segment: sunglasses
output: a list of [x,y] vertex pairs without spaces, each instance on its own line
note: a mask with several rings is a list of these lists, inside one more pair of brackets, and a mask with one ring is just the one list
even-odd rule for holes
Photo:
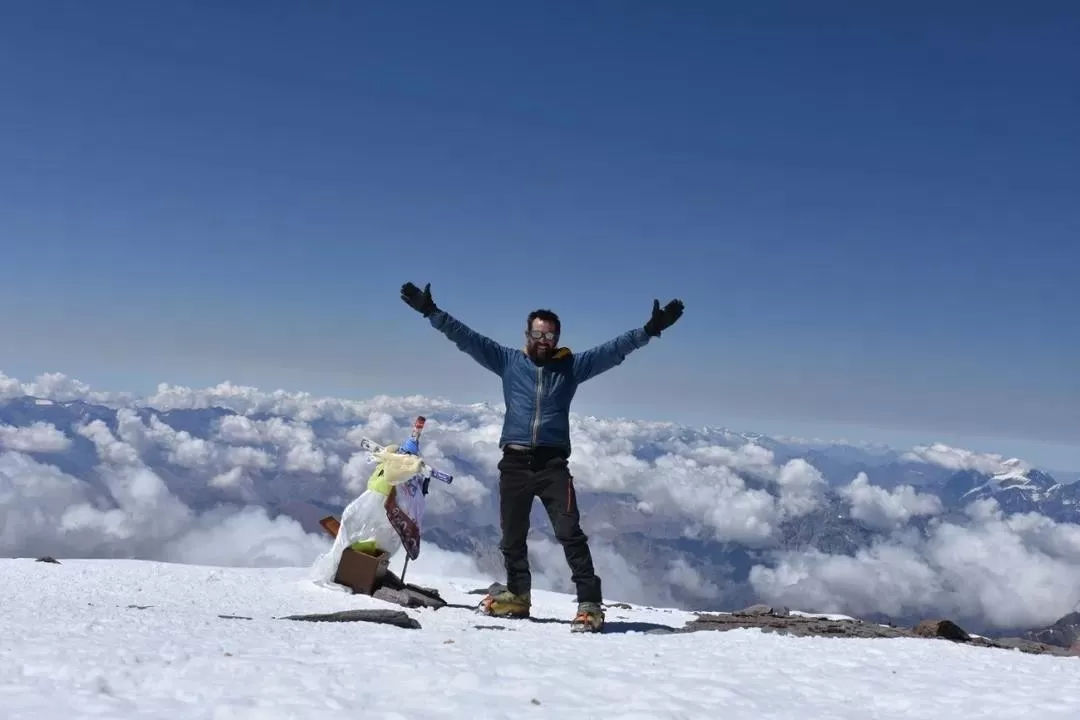
[[552,331],[544,332],[537,330],[531,330],[526,333],[529,337],[535,340],[545,339],[549,341],[554,341],[558,334]]

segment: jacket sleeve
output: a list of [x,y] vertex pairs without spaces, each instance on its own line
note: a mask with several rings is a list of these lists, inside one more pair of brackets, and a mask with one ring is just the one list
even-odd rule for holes
[[619,365],[632,352],[648,344],[650,338],[643,328],[637,328],[621,335],[607,342],[590,349],[580,354],[575,354],[573,360],[573,370],[575,379],[579,383],[584,382]]
[[461,350],[478,362],[483,367],[501,376],[508,365],[512,350],[473,330],[443,310],[439,309],[430,314],[429,319],[432,326],[441,332]]

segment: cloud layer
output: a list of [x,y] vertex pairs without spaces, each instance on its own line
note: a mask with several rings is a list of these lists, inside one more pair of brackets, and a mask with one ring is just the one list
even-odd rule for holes
[[1080,597],[1080,526],[1056,523],[1038,514],[1004,515],[993,501],[978,501],[969,506],[967,523],[949,522],[934,523],[926,536],[911,532],[890,535],[852,557],[810,552],[782,555],[776,568],[754,567],[750,579],[762,596],[772,602],[808,605],[824,611],[854,614],[882,613],[895,617],[932,614],[986,623],[992,627],[1011,628],[1048,623],[1074,610]]
[[[455,474],[453,486],[436,485],[428,497],[429,537],[421,556],[424,567],[442,567],[450,574],[501,578],[497,545],[496,469],[501,408],[484,404],[460,405],[426,397],[380,397],[355,401],[221,384],[204,390],[161,384],[152,397],[98,391],[64,375],[48,374],[26,383],[0,374],[0,411],[8,403],[0,428],[0,554],[136,557],[191,563],[242,565],[309,565],[330,546],[313,521],[361,492],[372,469],[359,439],[400,442],[418,413],[429,417],[422,450],[428,462]],[[1050,623],[1080,603],[1080,528],[1035,515],[1005,515],[992,500],[971,504],[962,516],[947,513],[937,495],[909,484],[875,484],[874,470],[828,477],[795,446],[721,429],[696,430],[671,424],[575,416],[572,465],[596,559],[608,598],[709,608],[755,596],[798,608],[858,614],[878,612],[895,616],[942,614],[1004,627]],[[937,445],[892,454],[923,472],[968,469],[992,474],[1025,466],[1019,461]],[[571,590],[563,552],[547,533],[547,520],[537,507],[530,547],[537,587]],[[825,528],[838,515],[874,537],[853,555],[792,545],[793,527]],[[748,554],[724,554],[737,546]]]

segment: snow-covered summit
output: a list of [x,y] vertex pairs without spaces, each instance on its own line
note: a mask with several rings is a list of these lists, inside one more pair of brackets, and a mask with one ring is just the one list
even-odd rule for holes
[[1003,481],[1011,479],[1018,479],[1026,477],[1026,473],[1031,470],[1031,466],[1024,461],[1018,458],[1011,458],[1004,460],[1001,464],[1001,469],[992,475],[996,480]]
[[1059,484],[1055,479],[1048,474],[1033,467],[1022,459],[1012,458],[1002,462],[1001,470],[990,475],[990,482],[995,490],[1003,490],[1012,488],[1025,490],[1036,493],[1044,493]]
[[0,637],[0,716],[12,720],[106,717],[298,719],[356,715],[368,718],[711,718],[816,717],[914,720],[949,716],[993,718],[1071,718],[1080,716],[1080,660],[956,645],[945,640],[800,638],[748,630],[650,635],[649,628],[682,625],[690,612],[620,605],[608,610],[613,632],[598,636],[570,634],[567,623],[574,605],[570,595],[537,591],[533,621],[488,619],[470,610],[478,598],[468,593],[487,579],[441,577],[422,555],[410,571],[412,581],[437,588],[452,605],[436,610],[406,610],[421,623],[419,630],[364,622],[307,622],[285,619],[289,615],[392,606],[372,598],[311,583],[308,568],[229,568],[127,560],[62,560],[60,565],[13,558],[0,561]]
[[1052,476],[1031,466],[1019,459],[1011,459],[1003,462],[1001,470],[991,474],[972,473],[971,477],[978,480],[965,494],[965,497],[973,499],[991,495],[1006,491],[1011,491],[1025,494],[1031,502],[1038,502],[1044,500],[1048,494],[1062,486]]

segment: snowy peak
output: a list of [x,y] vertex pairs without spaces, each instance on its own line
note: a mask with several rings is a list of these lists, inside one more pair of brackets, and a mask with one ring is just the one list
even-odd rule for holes
[[994,474],[994,478],[1012,478],[1025,477],[1025,473],[1031,468],[1025,462],[1017,458],[1012,458],[1001,462],[1002,467],[1000,471]]
[[1048,492],[1058,486],[1057,482],[1050,476],[1040,471],[1030,470],[1024,473],[1011,473],[992,476],[991,483],[996,486],[996,492],[1011,491],[1023,492],[1029,494],[1033,500],[1040,500],[1045,498]]
[[1057,481],[1047,473],[1031,468],[1020,460],[1012,459],[1003,463],[1003,470],[992,475],[988,482],[993,488],[995,492],[1010,490],[1024,491],[1032,495],[1033,499],[1039,499],[1047,492],[1058,485]]
[[960,470],[949,477],[942,485],[938,494],[947,506],[958,509],[978,500],[995,499],[1005,512],[1041,512],[1061,520],[1069,520],[1073,518],[1061,516],[1061,512],[1069,512],[1066,508],[1074,505],[1074,497],[1080,488],[1059,483],[1054,477],[1045,472],[1030,467],[1018,460],[1004,461],[999,472],[989,473],[971,469]]
[[1045,491],[1057,484],[1053,478],[1044,472],[1032,468],[1026,463],[1019,459],[1013,458],[1002,462],[1002,470],[991,475],[990,481],[998,490],[1007,489],[1024,489],[1035,492]]

